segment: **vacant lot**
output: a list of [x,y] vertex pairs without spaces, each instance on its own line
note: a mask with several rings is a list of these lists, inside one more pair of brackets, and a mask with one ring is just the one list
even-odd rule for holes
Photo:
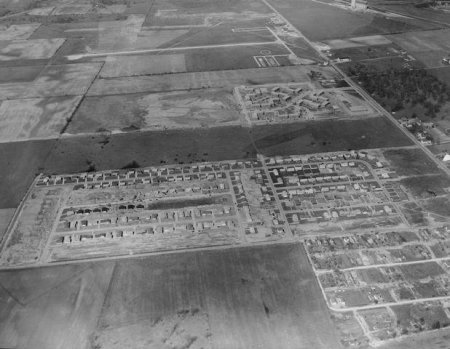
[[450,187],[450,179],[444,174],[439,174],[435,175],[430,175],[418,176],[406,178],[399,182],[412,193],[415,197],[420,198],[432,198],[438,195],[442,195],[446,194],[445,189]]
[[99,130],[108,130],[112,131],[119,130],[125,131],[135,129],[152,129],[185,128],[220,126],[232,124],[239,124],[239,113],[236,103],[232,94],[227,91],[210,89],[206,91],[187,91],[158,94],[135,94],[98,97],[87,97],[80,106],[67,129],[67,133],[76,133],[95,132]]
[[384,157],[390,162],[390,166],[400,175],[412,175],[435,174],[439,173],[439,170],[434,162],[428,158],[428,156],[420,149],[391,149],[383,152]]

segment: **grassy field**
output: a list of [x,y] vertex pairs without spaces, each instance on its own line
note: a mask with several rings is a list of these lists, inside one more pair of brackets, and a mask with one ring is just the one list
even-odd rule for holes
[[265,127],[257,127],[253,129],[252,136],[257,151],[266,155],[295,154],[302,154],[335,151],[340,151],[350,149],[364,149],[408,145],[412,143],[395,127],[386,119],[381,117],[367,119],[335,122],[333,121],[319,121],[312,123],[306,123],[279,125],[273,125]]
[[[88,263],[5,272],[0,272],[0,346],[40,349],[61,347],[82,349],[90,347],[110,349],[130,347],[143,348],[227,348],[314,348],[321,349],[340,348],[328,311],[302,245],[294,244],[265,247],[258,247],[154,256],[145,258],[105,262]],[[317,336],[316,328],[321,327],[321,335]]]
[[[251,46],[244,47],[240,46],[220,48],[190,50],[185,52],[185,56],[186,68],[188,72],[223,70],[245,69],[252,68],[257,68],[258,66],[253,56],[261,56],[261,51],[270,52],[269,55],[289,55],[290,52],[283,46],[278,44],[265,44],[261,45]],[[288,62],[290,66],[293,64]]]

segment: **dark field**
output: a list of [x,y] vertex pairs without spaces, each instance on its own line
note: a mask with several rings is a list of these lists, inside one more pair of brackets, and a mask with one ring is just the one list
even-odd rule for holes
[[304,154],[352,149],[362,149],[411,145],[410,141],[385,118],[380,117],[351,121],[326,121],[280,125],[259,126],[251,129],[240,127],[227,127],[191,130],[177,130],[154,132],[135,132],[120,134],[77,137],[64,137],[59,140],[53,140],[22,142],[0,144],[0,164],[3,169],[0,175],[0,208],[9,208],[17,206],[31,182],[37,173],[69,173],[86,171],[91,164],[98,170],[122,168],[134,160],[141,166],[147,166],[168,163],[182,163],[252,158],[259,152],[265,155],[281,155]]
[[[0,281],[3,287],[0,296],[0,346],[40,349],[58,347],[82,349],[90,345],[96,348],[129,348],[131,344],[135,348],[166,348],[291,348],[302,349],[310,348],[325,349],[340,348],[326,305],[301,244],[164,255],[138,259],[78,264],[0,273]],[[316,328],[321,327],[321,335],[317,336]]]
[[409,140],[393,125],[386,119],[382,117],[376,117],[362,120],[346,121],[323,121],[311,123],[303,123],[267,126],[254,128],[252,136],[256,148],[258,152],[268,156],[288,154],[305,154],[322,152],[341,151],[351,149],[364,149],[401,146],[411,144]]

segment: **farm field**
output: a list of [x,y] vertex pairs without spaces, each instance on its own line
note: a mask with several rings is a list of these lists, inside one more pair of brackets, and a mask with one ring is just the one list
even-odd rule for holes
[[[250,347],[269,348],[338,348],[332,327],[323,324],[331,324],[323,301],[317,296],[320,292],[309,266],[303,248],[298,245],[250,248],[215,252],[202,252],[159,257],[117,263],[116,269],[95,336],[96,343],[111,348],[120,348],[127,345],[131,334],[139,344],[151,340],[157,346],[165,342],[183,344],[191,339],[195,348],[246,348]],[[328,329],[319,337],[315,336],[313,328],[320,325]]]
[[56,348],[60,347],[77,349],[88,347],[92,331],[97,321],[114,267],[113,263],[105,263],[72,265],[38,269],[26,269],[14,272],[0,272],[0,282],[2,286],[0,293],[0,347],[39,348]]
[[[87,91],[102,66],[97,63],[77,63],[79,64],[61,65],[54,65],[46,66],[37,74],[32,70],[29,78],[26,73],[26,81],[5,83],[0,84],[0,100],[7,99],[32,98],[84,95]],[[20,67],[11,68],[13,74],[19,75]],[[36,78],[32,80],[33,75],[36,74]]]
[[184,91],[159,94],[135,94],[94,97],[89,97],[84,100],[73,117],[65,132],[70,134],[81,133],[92,133],[100,130],[121,131],[133,130],[206,127],[239,124],[240,118],[236,103],[231,93],[221,90],[208,89],[207,91]]
[[62,131],[81,100],[81,97],[76,96],[74,97],[64,97],[38,98],[2,101],[0,105],[0,137],[2,142],[42,138],[56,138]]
[[[190,343],[192,348],[248,348],[257,344],[259,348],[340,348],[317,282],[307,260],[306,253],[300,244],[259,247],[155,256],[137,259],[78,264],[37,269],[26,269],[14,272],[0,272],[0,281],[3,287],[1,300],[6,306],[1,308],[0,342],[2,346],[16,346],[39,349],[62,344],[67,348],[80,348],[89,345],[111,348],[119,348],[151,342],[154,348],[181,346]],[[324,326],[320,338],[314,334],[316,326]],[[29,325],[39,317],[39,332]],[[70,327],[78,331],[63,331]]]

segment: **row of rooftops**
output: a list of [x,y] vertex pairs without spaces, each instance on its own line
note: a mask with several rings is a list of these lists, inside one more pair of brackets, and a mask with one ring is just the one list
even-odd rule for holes
[[109,181],[114,180],[137,179],[160,177],[180,174],[193,174],[201,172],[214,172],[244,169],[259,168],[263,164],[257,160],[238,160],[238,161],[203,163],[191,165],[178,165],[158,167],[153,167],[134,169],[91,172],[87,172],[70,175],[41,175],[37,182],[37,185],[60,185],[67,184],[84,183],[96,181]]

